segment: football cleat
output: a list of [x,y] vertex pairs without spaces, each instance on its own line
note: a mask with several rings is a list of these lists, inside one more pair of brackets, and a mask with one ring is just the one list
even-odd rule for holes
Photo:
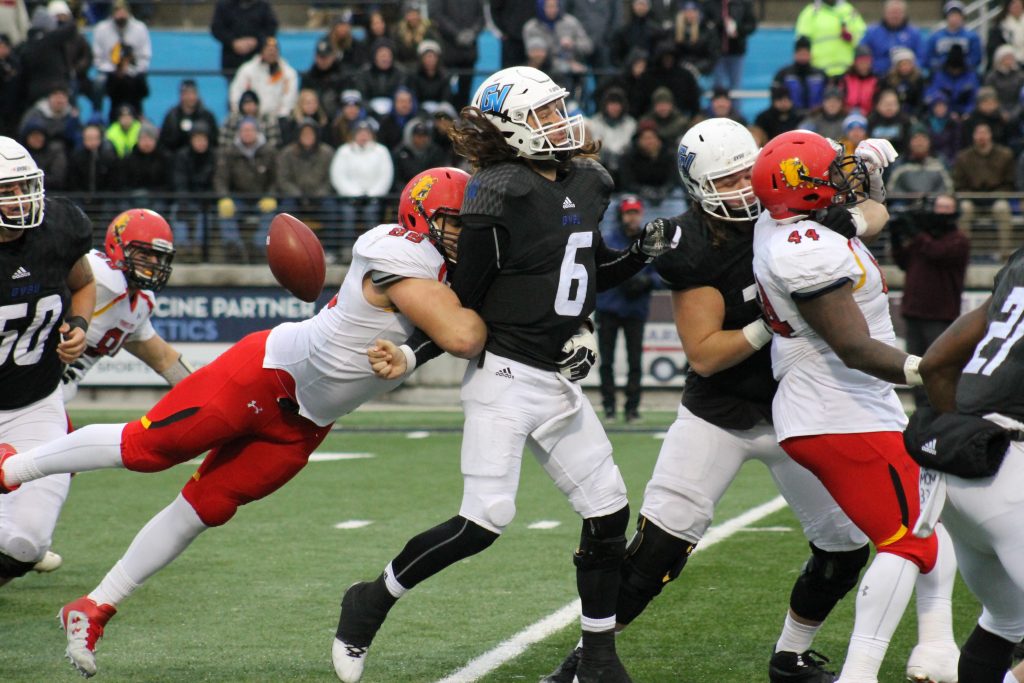
[[52,572],[58,569],[62,566],[62,557],[58,554],[47,550],[44,557],[33,566],[33,571],[40,573],[47,573]]
[[907,680],[916,683],[958,683],[958,665],[960,650],[954,641],[940,643],[920,643],[914,647],[908,660],[906,671]]
[[343,683],[356,683],[360,680],[365,664],[365,656],[369,646],[364,647],[348,644],[336,637],[333,642],[332,649],[332,660],[336,674]]
[[615,634],[611,631],[598,633],[583,632],[583,645],[580,652],[580,657],[573,683],[633,683],[624,666],[619,659],[615,649]]
[[58,614],[59,621],[66,634],[67,640],[66,656],[77,670],[85,677],[90,677],[96,674],[97,668],[95,657],[96,644],[103,634],[105,624],[117,612],[113,606],[106,604],[98,604],[86,595],[64,606]]
[[575,647],[554,671],[542,679],[539,683],[573,683],[579,663],[582,647]]
[[9,458],[17,453],[16,449],[8,443],[0,443],[0,494],[10,493],[19,488],[20,484],[8,486],[4,483],[3,476],[3,463]]
[[808,650],[801,653],[797,653],[789,651],[780,651],[773,653],[769,665],[769,679],[771,683],[832,683],[837,680],[835,673],[822,668],[829,662],[828,658],[813,650]]
[[332,657],[336,674],[343,683],[355,683],[360,679],[365,663],[365,657],[374,637],[386,618],[389,609],[394,600],[388,605],[376,604],[382,601],[374,597],[375,582],[358,582],[353,584],[346,590],[341,603],[341,611],[335,640],[332,649]]

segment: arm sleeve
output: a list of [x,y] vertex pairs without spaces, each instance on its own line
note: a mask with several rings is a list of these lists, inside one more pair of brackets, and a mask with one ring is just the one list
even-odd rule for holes
[[629,249],[621,250],[610,249],[598,232],[598,243],[595,250],[595,257],[597,268],[597,274],[596,287],[599,292],[609,289],[623,282],[642,270],[647,264],[647,259]]

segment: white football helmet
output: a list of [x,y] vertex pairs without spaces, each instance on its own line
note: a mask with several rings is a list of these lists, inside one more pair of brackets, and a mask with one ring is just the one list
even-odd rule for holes
[[[480,85],[472,101],[472,105],[488,116],[492,123],[505,134],[507,143],[517,150],[518,156],[534,160],[553,160],[558,153],[571,151],[583,147],[585,135],[583,117],[579,114],[569,117],[564,99],[570,94],[541,71],[531,67],[509,67],[493,74]],[[554,102],[560,120],[541,126],[535,110]]]
[[722,220],[733,221],[745,221],[757,218],[761,210],[761,206],[750,185],[740,189],[722,192],[717,190],[714,181],[752,167],[760,151],[756,142],[745,126],[729,118],[711,118],[703,121],[690,128],[680,140],[677,158],[678,168],[683,184],[692,200],[699,203],[708,214]]
[[44,214],[44,195],[43,172],[25,148],[12,138],[0,136],[0,227],[12,229],[35,228],[43,222]]

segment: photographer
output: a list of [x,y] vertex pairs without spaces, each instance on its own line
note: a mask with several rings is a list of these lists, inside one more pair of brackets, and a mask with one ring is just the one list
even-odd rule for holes
[[148,26],[132,16],[128,3],[124,0],[115,0],[110,17],[96,25],[93,36],[93,59],[98,73],[93,85],[93,108],[101,111],[104,95],[110,95],[112,111],[122,104],[129,104],[141,116],[143,100],[149,95],[147,76],[152,55],[152,46]]
[[[929,208],[920,205],[911,207],[890,219],[893,256],[898,267],[906,273],[901,310],[906,326],[906,352],[921,356],[936,338],[959,316],[970,247],[967,235],[959,229],[957,223],[959,212],[956,198],[948,194],[938,194]],[[918,408],[929,405],[923,387],[914,387],[915,404]]]

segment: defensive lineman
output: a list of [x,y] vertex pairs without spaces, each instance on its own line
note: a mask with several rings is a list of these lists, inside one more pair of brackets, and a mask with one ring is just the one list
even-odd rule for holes
[[[86,254],[92,246],[92,226],[85,214],[65,198],[45,198],[43,174],[26,150],[12,138],[0,137],[0,275],[7,284],[0,292],[0,382],[0,439],[20,449],[28,449],[67,434],[67,422],[59,384],[65,363],[73,363],[86,348],[86,334],[97,294]],[[14,495],[0,497],[0,585],[25,574],[46,557],[59,514],[69,489],[69,474],[53,474],[23,487]]]

